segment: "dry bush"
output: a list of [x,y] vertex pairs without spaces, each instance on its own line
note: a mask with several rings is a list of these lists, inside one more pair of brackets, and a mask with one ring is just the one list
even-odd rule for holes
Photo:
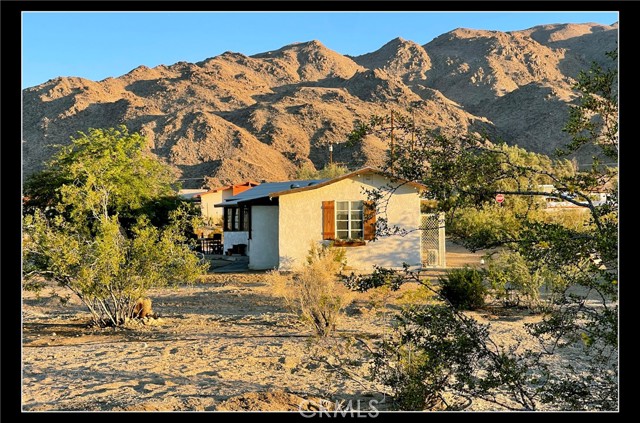
[[314,246],[310,251],[308,262],[297,271],[284,273],[274,271],[267,273],[267,280],[273,288],[274,294],[283,298],[289,309],[298,315],[302,321],[310,325],[318,336],[325,337],[334,331],[344,309],[352,302],[354,294],[350,291],[340,282],[338,275],[343,265],[344,252],[340,249],[325,247],[318,249]]

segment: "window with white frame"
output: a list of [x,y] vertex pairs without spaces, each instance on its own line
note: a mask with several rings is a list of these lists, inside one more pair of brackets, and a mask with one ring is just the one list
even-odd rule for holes
[[359,240],[363,239],[363,201],[336,201],[336,239],[346,239]]

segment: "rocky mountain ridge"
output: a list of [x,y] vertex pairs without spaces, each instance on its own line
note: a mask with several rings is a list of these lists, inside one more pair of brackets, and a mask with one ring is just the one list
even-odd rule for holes
[[617,24],[609,26],[589,23],[546,25],[513,32],[486,31],[461,28],[444,34],[423,45],[397,37],[374,52],[351,57],[330,50],[317,39],[250,56],[229,52],[195,63],[181,62],[149,68],[142,65],[119,77],[96,81],[75,77],[59,77],[23,91],[23,168],[25,176],[39,169],[54,151],[47,145],[64,143],[78,131],[126,124],[130,131],[139,131],[147,137],[150,151],[178,168],[185,187],[234,183],[247,179],[276,181],[293,177],[299,167],[312,165],[320,169],[328,160],[328,144],[334,144],[333,159],[354,167],[381,164],[387,146],[384,140],[368,136],[361,145],[347,146],[345,142],[355,120],[411,107],[417,124],[449,132],[484,131],[511,144],[548,155],[568,140],[561,130],[575,95],[571,87],[579,70],[587,69],[592,61],[607,63],[606,52],[617,48]]

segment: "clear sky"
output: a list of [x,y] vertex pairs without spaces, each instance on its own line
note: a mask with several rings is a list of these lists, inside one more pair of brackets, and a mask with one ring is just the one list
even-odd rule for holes
[[376,50],[397,36],[424,45],[439,35],[459,27],[478,29],[508,31],[524,29],[543,24],[592,22],[610,25],[618,20],[618,12],[461,12],[457,13],[441,12],[159,12],[43,12],[23,11],[22,18],[22,88],[30,87],[59,76],[78,76],[94,80],[120,76],[140,65],[152,67],[162,64],[170,65],[179,61],[196,62],[230,51],[251,55],[276,49],[295,42],[318,40],[329,48],[340,53],[355,56]]

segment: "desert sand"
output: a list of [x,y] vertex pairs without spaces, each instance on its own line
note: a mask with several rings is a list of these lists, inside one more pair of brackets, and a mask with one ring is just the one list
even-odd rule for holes
[[[63,306],[55,294],[65,295],[65,291],[52,285],[37,296],[30,292],[23,293],[22,406],[24,411],[60,410],[97,411],[214,411],[231,410],[296,411],[304,400],[306,404],[323,399],[333,403],[360,400],[364,407],[371,400],[378,401],[377,410],[384,410],[388,405],[385,388],[369,381],[369,348],[373,342],[391,331],[392,316],[418,286],[408,283],[398,292],[386,296],[376,291],[358,294],[332,338],[317,342],[308,328],[286,309],[282,299],[274,296],[262,273],[209,274],[203,282],[195,285],[156,289],[149,292],[157,318],[126,328],[92,328],[87,325],[89,316],[78,300],[73,297]],[[522,325],[539,317],[525,313],[499,318],[480,311],[475,317],[484,322],[491,321],[493,334],[507,342],[526,335]],[[471,253],[449,245],[448,266],[479,265],[480,253]],[[492,409],[492,405],[477,401],[470,409]]]

